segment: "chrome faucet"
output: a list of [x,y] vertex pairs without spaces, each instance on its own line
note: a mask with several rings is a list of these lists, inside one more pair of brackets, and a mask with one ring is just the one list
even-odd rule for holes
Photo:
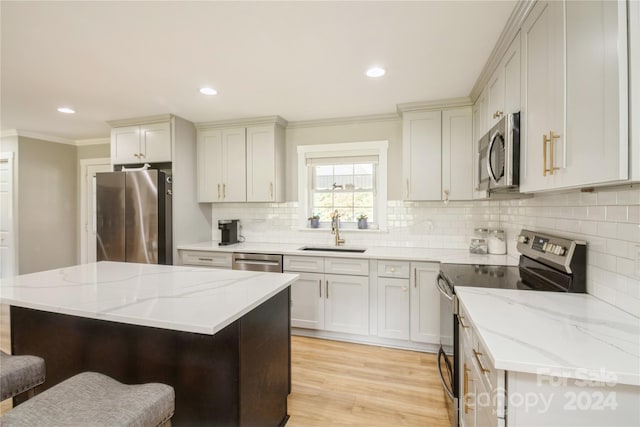
[[341,239],[340,237],[339,230],[339,221],[340,215],[337,209],[333,212],[332,217],[332,234],[335,234],[335,242],[336,246],[341,246],[339,245],[346,243],[345,239]]

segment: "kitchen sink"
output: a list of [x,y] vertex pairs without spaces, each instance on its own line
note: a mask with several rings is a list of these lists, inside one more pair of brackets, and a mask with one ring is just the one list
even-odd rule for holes
[[307,246],[297,249],[303,251],[317,251],[332,252],[355,253],[364,253],[367,249],[360,248],[338,247],[326,247]]

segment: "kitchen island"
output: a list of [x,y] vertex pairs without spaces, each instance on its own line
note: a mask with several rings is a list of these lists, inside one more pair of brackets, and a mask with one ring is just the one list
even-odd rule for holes
[[0,288],[0,302],[11,306],[11,344],[13,354],[35,354],[46,360],[47,377],[42,389],[48,388],[79,372],[88,371],[100,372],[124,383],[160,382],[173,386],[176,393],[176,410],[172,423],[177,426],[184,425],[283,425],[287,419],[287,396],[290,391],[290,285],[297,279],[297,275],[234,271],[129,263],[99,262],[3,279]]

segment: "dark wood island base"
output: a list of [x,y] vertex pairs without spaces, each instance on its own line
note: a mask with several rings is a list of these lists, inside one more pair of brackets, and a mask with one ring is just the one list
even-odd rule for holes
[[175,426],[278,426],[287,423],[287,396],[290,391],[290,287],[282,291],[214,335],[193,333],[92,319],[11,306],[12,353],[17,354],[33,354],[44,358],[46,362],[46,380],[39,390],[44,390],[80,372],[89,371],[100,372],[126,384],[157,382],[173,386],[176,394],[176,411],[171,424]]

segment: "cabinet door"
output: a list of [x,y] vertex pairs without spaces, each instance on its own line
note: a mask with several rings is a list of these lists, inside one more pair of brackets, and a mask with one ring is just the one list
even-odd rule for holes
[[474,376],[475,372],[473,362],[473,356],[471,352],[471,346],[469,342],[461,337],[459,344],[459,351],[460,355],[458,359],[458,366],[460,374],[459,377],[459,422],[461,427],[476,427],[476,404],[475,400],[476,396],[476,379]]
[[407,279],[385,278],[378,278],[378,334],[380,337],[400,339],[404,340],[409,339],[409,282]]
[[520,53],[521,45],[520,33],[518,33],[508,49],[501,63],[504,73],[504,114],[519,112],[521,111],[521,57]]
[[[562,164],[565,140],[564,111],[564,33],[563,2],[559,1],[537,2],[526,19],[521,30],[522,65],[523,69],[522,92],[523,111],[521,117],[521,182],[520,186],[522,191],[532,191],[553,188],[557,174],[543,173],[543,169]],[[551,130],[558,137],[553,140],[553,150],[551,144],[547,144],[548,152],[543,158],[543,138],[550,135]]]
[[111,159],[113,164],[123,164],[140,163],[140,126],[129,126],[125,127],[115,128],[111,130]]
[[489,197],[488,193],[485,191],[480,191],[479,186],[480,175],[479,166],[479,140],[487,131],[487,102],[486,87],[476,101],[473,107],[473,147],[472,151],[473,155],[472,159],[473,167],[473,199],[485,199]]
[[597,184],[628,179],[628,97],[627,74],[627,30],[626,1],[566,1],[566,8],[566,132],[566,155],[557,160],[559,187]]
[[442,131],[441,111],[433,112],[408,112],[403,115],[403,154],[404,190],[405,200],[441,200],[442,179],[441,174],[442,151],[441,142]]
[[276,183],[275,164],[276,149],[275,144],[275,136],[274,125],[247,127],[247,155],[246,159],[247,167],[247,202],[269,202],[275,200],[275,187]]
[[490,79],[487,87],[488,99],[488,118],[490,127],[496,124],[504,115],[505,107],[504,108],[505,94],[505,81],[504,68],[500,64]]
[[222,167],[223,171],[222,200],[225,202],[246,202],[246,145],[245,128],[230,128],[222,130],[222,150],[223,154]]
[[171,124],[168,122],[140,126],[140,142],[141,162],[153,163],[166,162],[170,162],[172,158],[171,153]]
[[439,264],[435,263],[412,263],[411,288],[411,341],[435,344],[439,344],[440,340],[440,297],[437,288],[437,278],[439,271]]
[[364,335],[368,335],[369,308],[368,291],[368,277],[325,274],[325,329],[330,331],[350,333]]
[[473,162],[475,158],[473,151],[472,134],[472,107],[465,107],[443,111],[442,116],[442,160],[443,174],[442,178],[443,200],[471,200],[473,193]]
[[301,276],[291,287],[291,326],[295,327],[315,329],[324,329],[324,311],[325,307],[324,302],[324,275],[313,273],[297,273]]
[[198,135],[197,150],[198,202],[218,202],[222,201],[222,187],[223,183],[222,174],[223,164],[222,135],[222,131],[218,129],[213,130],[199,131]]

